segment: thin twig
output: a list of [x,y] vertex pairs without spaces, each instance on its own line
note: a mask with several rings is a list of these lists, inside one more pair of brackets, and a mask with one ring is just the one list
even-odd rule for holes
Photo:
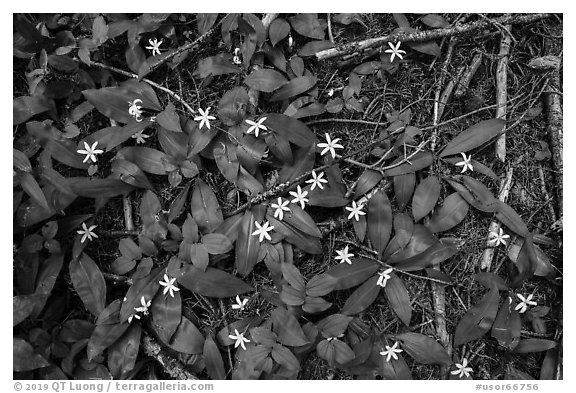
[[[142,81],[145,82],[159,90],[160,90],[168,94],[183,105],[192,115],[196,113],[192,107],[183,99],[177,94],[171,90],[151,80],[146,78],[142,78]],[[138,75],[109,65],[93,61],[89,64],[91,65],[114,72],[125,76],[129,78],[138,79]]]
[[456,89],[454,93],[454,97],[458,98],[462,97],[468,88],[470,83],[472,79],[479,67],[481,63],[482,59],[482,54],[479,50],[473,58],[471,62],[466,69],[463,74],[457,85]]
[[[486,247],[484,251],[480,260],[480,269],[485,270],[490,270],[495,250],[495,248],[491,246],[490,241],[490,233],[494,233],[498,234],[501,227],[500,223],[496,221],[492,221],[489,226],[488,230],[488,234],[486,242]],[[506,202],[510,190],[512,185],[513,167],[512,164],[508,169],[505,178],[501,180],[499,196],[498,197],[501,202]]]

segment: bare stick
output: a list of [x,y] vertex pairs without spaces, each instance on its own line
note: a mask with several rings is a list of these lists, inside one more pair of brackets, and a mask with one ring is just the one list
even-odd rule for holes
[[[434,103],[434,114],[433,116],[435,125],[440,118],[441,118],[445,105],[441,105],[441,92],[444,85],[444,81],[446,77],[449,65],[451,61],[454,48],[457,42],[457,38],[458,37],[454,36],[450,39],[447,52],[446,57],[440,72],[440,76],[437,87],[435,92]],[[432,133],[431,144],[431,150],[434,151],[435,149],[437,138],[438,129],[434,129]]]
[[[513,166],[510,166],[507,171],[506,176],[501,182],[500,186],[499,201],[505,202],[508,197],[509,192],[512,184]],[[483,270],[490,270],[494,254],[495,249],[489,244],[487,239],[486,247],[481,258],[480,263],[480,268]],[[492,221],[489,226],[489,232],[499,233],[501,226],[497,221]]]
[[[497,105],[496,114],[496,118],[506,120],[507,98],[507,76],[511,39],[511,35],[503,32],[500,45],[499,59],[496,76],[496,101]],[[506,134],[502,133],[496,141],[495,148],[497,158],[502,162],[505,162],[506,152]],[[505,26],[505,30],[509,32],[513,26],[510,25]]]
[[554,69],[548,84],[548,91],[545,92],[545,102],[547,109],[547,118],[548,122],[547,127],[549,140],[552,153],[552,160],[555,171],[556,179],[556,185],[558,201],[558,210],[559,216],[563,211],[563,113],[561,96],[555,93],[561,91],[560,77],[558,69]]
[[462,97],[468,88],[470,83],[472,79],[479,67],[481,63],[482,58],[482,54],[478,51],[473,58],[472,61],[466,69],[463,74],[454,93],[454,97],[458,98]]
[[144,352],[149,356],[155,359],[162,367],[165,372],[171,377],[178,380],[196,380],[199,378],[187,370],[184,365],[180,361],[169,356],[163,352],[161,346],[157,343],[155,339],[145,332],[144,331],[143,346]]
[[[177,94],[171,90],[151,80],[146,78],[142,78],[141,80],[156,88],[157,89],[167,93],[179,102],[192,114],[196,113],[188,103],[184,100]],[[138,75],[109,65],[97,62],[91,61],[90,65],[94,66],[114,72],[125,76],[129,78],[138,79]]]
[[318,52],[316,56],[318,60],[324,60],[341,56],[355,52],[359,52],[370,48],[382,46],[389,42],[421,42],[468,33],[482,29],[493,28],[499,24],[525,24],[530,23],[553,16],[553,14],[540,13],[542,14],[514,15],[507,15],[491,19],[484,19],[469,23],[457,25],[449,28],[438,29],[411,33],[401,32],[395,33],[385,36],[354,42]]
[[[551,200],[551,198],[547,190],[546,186],[546,182],[542,166],[540,163],[537,168],[540,180],[540,185],[541,191],[545,200],[547,201]],[[555,222],[557,219],[553,206],[553,204],[545,203],[548,208],[548,212],[550,216],[552,221]]]

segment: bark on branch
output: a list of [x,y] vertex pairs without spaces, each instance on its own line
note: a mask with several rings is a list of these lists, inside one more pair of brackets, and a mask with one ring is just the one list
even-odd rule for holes
[[429,41],[434,39],[459,35],[487,28],[493,28],[498,25],[515,24],[525,24],[530,23],[554,16],[552,14],[544,13],[539,14],[517,15],[507,15],[491,19],[484,19],[469,23],[457,25],[453,27],[426,31],[421,31],[412,33],[400,32],[388,35],[350,43],[316,53],[317,60],[325,60],[341,56],[371,48],[381,46],[389,42],[420,42]]

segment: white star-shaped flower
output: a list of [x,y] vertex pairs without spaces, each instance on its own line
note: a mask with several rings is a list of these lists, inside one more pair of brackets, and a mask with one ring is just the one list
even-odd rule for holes
[[230,334],[228,337],[233,340],[236,340],[234,347],[237,348],[241,345],[242,349],[246,350],[245,343],[249,343],[251,341],[246,338],[245,338],[243,333],[239,333],[237,329],[234,329],[235,333],[234,335]]
[[277,201],[278,202],[277,204],[273,203],[271,205],[272,208],[276,209],[274,213],[274,218],[279,218],[279,220],[282,220],[284,215],[284,211],[291,212],[290,208],[288,207],[287,207],[290,202],[287,200],[282,201],[282,198],[279,197]]
[[324,149],[321,151],[321,155],[325,155],[325,153],[330,152],[332,158],[336,158],[336,153],[335,149],[337,148],[340,149],[344,148],[343,146],[337,143],[337,142],[341,140],[340,138],[336,138],[333,140],[331,140],[329,133],[325,133],[326,143],[318,143],[317,146]]
[[159,55],[161,54],[160,50],[160,46],[163,42],[163,40],[158,41],[155,37],[154,39],[149,39],[150,46],[147,46],[146,49],[148,49],[152,51],[152,55],[155,56],[158,54]]
[[274,226],[270,226],[270,224],[267,220],[262,226],[259,222],[255,221],[255,225],[258,229],[253,232],[252,235],[255,236],[259,236],[259,242],[262,242],[264,238],[271,241],[271,237],[268,232],[272,231],[274,228]]
[[510,237],[509,235],[505,234],[502,228],[499,228],[499,233],[494,232],[490,232],[488,236],[489,240],[488,239],[488,244],[492,246],[497,247],[501,244],[507,245],[507,243],[506,239],[509,239]]
[[356,221],[359,221],[359,216],[361,215],[365,215],[366,213],[362,211],[364,205],[360,204],[361,205],[357,205],[355,201],[352,201],[352,207],[346,207],[345,209],[351,212],[348,216],[348,220],[354,217]]
[[134,117],[137,122],[141,122],[142,120],[142,107],[143,106],[139,105],[143,101],[140,99],[135,99],[134,101],[130,102],[131,101],[128,102],[129,106],[129,107],[128,111],[130,115]]
[[314,170],[313,169],[312,174],[313,179],[310,179],[306,181],[306,183],[311,184],[311,191],[312,189],[313,191],[316,186],[321,189],[323,189],[324,188],[322,184],[323,183],[328,183],[328,180],[324,179],[323,180],[324,172],[321,172],[318,176]]
[[528,310],[528,306],[536,306],[538,302],[532,301],[533,295],[533,294],[528,295],[526,298],[522,295],[517,293],[517,297],[520,299],[520,303],[514,308],[520,312],[518,313],[524,313]]
[[462,364],[458,363],[454,364],[457,369],[457,370],[450,371],[452,375],[459,375],[459,378],[462,378],[463,376],[468,377],[470,377],[470,372],[474,371],[471,367],[467,367],[469,361],[465,358],[462,359]]
[[385,346],[386,350],[380,352],[380,355],[385,356],[387,357],[386,360],[388,363],[392,357],[396,360],[398,360],[397,352],[398,353],[404,352],[403,351],[403,350],[399,348],[398,349],[399,341],[395,342],[393,346],[391,347],[387,345]]
[[142,131],[137,132],[130,137],[136,139],[136,143],[138,144],[142,144],[146,142],[145,139],[150,137],[150,135],[145,134],[143,129]]
[[81,239],[81,243],[84,243],[86,239],[90,240],[91,242],[94,238],[98,238],[98,236],[92,231],[98,226],[96,225],[92,225],[88,228],[85,222],[83,222],[82,225],[82,230],[78,230],[77,233],[83,235]]
[[335,257],[336,260],[340,260],[340,263],[344,263],[352,264],[350,258],[355,256],[354,255],[354,254],[348,252],[348,246],[345,246],[345,248],[341,250],[336,250],[337,255],[339,256]]
[[139,320],[141,319],[140,315],[139,315],[135,313],[128,317],[128,323],[131,323],[133,319],[134,318]]
[[377,273],[379,276],[377,283],[377,285],[382,287],[383,288],[386,286],[387,282],[391,277],[390,278],[390,274],[393,270],[393,268],[388,268],[390,269],[387,269],[382,272]]
[[406,54],[406,52],[402,50],[399,49],[401,44],[400,40],[399,42],[397,42],[395,47],[391,42],[388,42],[390,49],[385,50],[385,53],[391,53],[390,62],[394,61],[395,56],[399,57],[401,60],[403,59],[402,54]]
[[236,297],[236,304],[234,304],[232,305],[232,309],[236,309],[240,311],[244,310],[245,307],[248,302],[249,299],[247,298],[241,300],[238,294]]
[[163,295],[165,295],[169,292],[170,296],[174,298],[174,292],[180,291],[180,289],[176,287],[177,286],[173,283],[176,281],[176,278],[171,278],[166,274],[164,274],[164,281],[159,281],[160,286],[164,286]]
[[141,307],[136,307],[133,309],[137,312],[141,312],[144,315],[148,315],[149,313],[149,308],[151,304],[151,300],[146,301],[145,297],[143,295],[141,298]]
[[83,161],[84,164],[90,160],[95,163],[97,162],[96,154],[101,154],[105,151],[96,148],[98,144],[98,141],[95,141],[92,146],[89,146],[87,142],[84,142],[84,144],[85,150],[77,150],[78,153],[85,154],[86,156]]
[[306,208],[305,207],[305,203],[309,201],[309,199],[305,197],[308,195],[308,191],[302,191],[302,190],[299,184],[297,187],[297,191],[291,191],[288,193],[294,197],[295,198],[290,201],[293,203],[300,203],[302,209]]
[[461,161],[455,164],[457,166],[461,166],[463,167],[461,173],[465,173],[468,169],[471,171],[473,171],[473,167],[471,163],[471,155],[467,157],[462,151],[461,155],[463,156],[463,161]]
[[214,120],[217,119],[213,116],[209,116],[209,112],[211,108],[212,107],[208,107],[205,111],[200,108],[198,109],[200,114],[200,116],[195,117],[194,120],[196,121],[200,121],[200,125],[199,128],[202,129],[205,124],[207,128],[210,129],[210,120]]
[[264,131],[268,130],[266,126],[262,124],[267,118],[266,117],[262,117],[257,122],[251,121],[253,120],[246,119],[245,122],[250,125],[250,126],[246,132],[250,135],[253,131],[256,138],[257,136],[258,138],[260,130]]

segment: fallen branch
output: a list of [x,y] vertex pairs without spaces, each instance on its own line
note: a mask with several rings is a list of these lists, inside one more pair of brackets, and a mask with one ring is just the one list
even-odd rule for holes
[[482,58],[482,54],[478,51],[473,58],[471,63],[467,67],[458,83],[457,87],[454,93],[454,97],[458,98],[462,97],[467,90],[472,79],[479,67],[481,63]]
[[[506,120],[507,104],[507,76],[511,39],[511,35],[502,33],[502,36],[500,46],[499,59],[496,76],[496,101],[497,105],[496,114],[496,118]],[[506,150],[506,134],[502,133],[496,141],[495,148],[496,156],[501,162],[505,162]],[[509,32],[511,29],[511,25],[505,26],[505,31]]]
[[[433,114],[434,124],[441,118],[445,105],[441,105],[441,94],[445,79],[447,74],[448,68],[452,58],[453,52],[457,42],[457,38],[458,37],[454,36],[450,39],[447,52],[445,60],[440,71],[440,75],[435,93],[433,110]],[[431,142],[431,150],[434,151],[436,144],[438,131],[436,128],[432,131]]]
[[[506,176],[501,182],[500,186],[499,201],[506,202],[512,184],[513,166],[510,166],[507,171]],[[494,254],[495,249],[491,246],[487,240],[485,249],[481,258],[480,263],[480,269],[485,270],[490,270]],[[499,233],[501,226],[497,221],[492,221],[489,226],[488,232]]]
[[547,117],[548,123],[547,125],[548,137],[550,141],[550,146],[552,154],[552,161],[555,172],[556,180],[558,203],[558,212],[560,216],[563,211],[563,112],[561,100],[561,96],[555,93],[561,91],[559,68],[554,68],[545,93],[545,102],[547,109]]
[[486,20],[480,20],[470,23],[457,25],[452,27],[411,33],[401,32],[395,33],[385,36],[354,42],[318,52],[316,55],[317,60],[325,60],[384,45],[389,42],[423,42],[445,37],[450,37],[489,28],[493,28],[499,24],[526,24],[554,16],[553,14],[545,13],[514,16],[516,15],[508,15]]
[[[546,201],[550,201],[552,197],[549,194],[546,187],[546,182],[542,166],[540,163],[537,168],[539,176],[540,182],[540,186],[542,194],[545,200]],[[555,222],[557,219],[557,217],[552,204],[546,202],[546,206],[548,206],[548,212],[552,221]]]
[[174,379],[181,380],[197,380],[199,378],[187,370],[182,362],[164,353],[161,347],[154,338],[144,331],[143,348],[145,354],[155,359],[162,367],[164,372]]

